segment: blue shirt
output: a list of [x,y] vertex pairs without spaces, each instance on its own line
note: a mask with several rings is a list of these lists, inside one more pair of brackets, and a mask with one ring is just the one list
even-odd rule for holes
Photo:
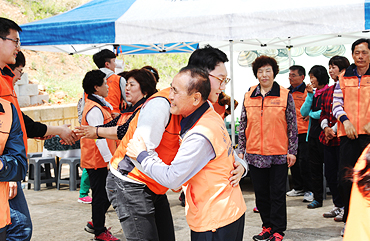
[[3,164],[3,168],[0,171],[0,181],[4,182],[14,180],[22,180],[25,176],[27,172],[27,167],[28,169],[26,154],[25,146],[23,140],[23,133],[21,129],[20,121],[18,116],[17,111],[13,104],[11,104],[12,108],[12,120],[13,120],[8,138],[4,148],[3,154],[0,156],[0,160]]

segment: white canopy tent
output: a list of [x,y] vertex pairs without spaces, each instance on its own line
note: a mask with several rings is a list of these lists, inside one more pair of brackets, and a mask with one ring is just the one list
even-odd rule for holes
[[[252,0],[231,0],[227,1],[217,0],[95,0],[62,14],[46,19],[22,25],[23,32],[21,34],[22,47],[29,49],[73,53],[83,53],[99,48],[116,45],[134,46],[134,48],[143,49],[146,44],[160,50],[161,43],[193,43],[206,42],[222,49],[225,44],[230,51],[231,59],[234,51],[240,50],[278,48],[293,48],[299,46],[331,45],[352,42],[359,37],[367,36],[367,32],[363,32],[370,28],[370,4],[365,0],[326,0],[297,1],[285,0],[278,1],[270,0],[260,2]],[[233,77],[232,64],[231,62],[231,77]],[[211,41],[224,41],[221,44]],[[234,83],[230,83],[233,92]],[[165,48],[157,52],[165,52]]]

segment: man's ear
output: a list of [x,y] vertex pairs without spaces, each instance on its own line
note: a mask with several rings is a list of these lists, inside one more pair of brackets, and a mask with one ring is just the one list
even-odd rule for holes
[[110,62],[105,62],[105,68],[108,68],[109,69]]
[[97,87],[98,87],[100,86],[96,85],[94,87],[94,93],[97,92]]
[[193,105],[195,106],[199,105],[202,100],[202,97],[200,92],[197,92],[193,94]]

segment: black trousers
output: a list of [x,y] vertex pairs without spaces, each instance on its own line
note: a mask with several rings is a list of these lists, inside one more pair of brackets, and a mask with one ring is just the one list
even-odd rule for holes
[[214,232],[210,231],[202,232],[197,232],[191,231],[191,241],[242,241],[243,239],[244,228],[245,218],[245,214],[243,214],[239,219],[230,224],[223,227],[219,228]]
[[89,176],[90,184],[92,191],[92,220],[94,228],[94,232],[96,236],[97,236],[106,230],[105,225],[105,215],[110,205],[107,195],[106,190],[106,181],[108,170],[105,166],[105,168],[91,169],[86,169]]
[[345,136],[340,137],[341,140],[340,145],[340,152],[339,175],[340,179],[339,182],[339,186],[340,192],[342,196],[344,204],[344,214],[343,219],[345,223],[348,215],[349,204],[352,185],[352,182],[348,179],[347,174],[347,170],[353,168],[363,151],[370,142],[370,136],[366,135],[359,135],[357,139],[352,140]]
[[[298,142],[298,147],[296,159],[296,163],[291,167],[290,167],[293,183],[293,188],[296,190],[311,191],[311,177],[309,169],[308,150],[308,144],[309,143],[304,140]],[[305,134],[299,134],[302,135],[307,135]]]
[[252,165],[249,165],[250,170],[250,174],[254,188],[256,201],[256,205],[260,213],[260,216],[263,224],[261,225],[267,228],[271,227],[273,233],[279,233],[283,236],[287,225],[286,196],[286,184],[288,172],[287,164],[283,164],[281,165],[273,165],[269,168],[258,168]]
[[308,136],[309,153],[310,169],[312,182],[311,184],[311,188],[314,195],[314,199],[320,203],[324,202],[323,201],[323,174],[324,152],[324,146],[319,140],[319,138],[312,137]]
[[343,207],[344,205],[341,195],[339,191],[338,182],[339,184],[339,171],[338,171],[340,155],[340,146],[324,146],[324,153],[325,173],[325,177],[328,185],[330,189],[332,195],[333,203],[336,207]]

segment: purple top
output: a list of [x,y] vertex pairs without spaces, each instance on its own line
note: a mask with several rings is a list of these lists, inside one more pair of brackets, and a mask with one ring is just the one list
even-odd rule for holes
[[[238,154],[243,152],[245,160],[250,164],[258,168],[270,168],[272,164],[283,164],[287,162],[287,155],[265,155],[253,154],[245,153],[246,145],[246,141],[245,130],[247,126],[247,119],[246,110],[243,104],[240,120],[239,132],[238,147]],[[296,155],[298,146],[298,131],[297,126],[295,106],[293,98],[290,92],[288,95],[286,112],[286,119],[288,124],[287,129],[288,141],[288,154]],[[255,96],[262,94],[260,90],[260,85],[258,85],[255,92]],[[271,90],[265,95],[266,96],[270,95]]]

